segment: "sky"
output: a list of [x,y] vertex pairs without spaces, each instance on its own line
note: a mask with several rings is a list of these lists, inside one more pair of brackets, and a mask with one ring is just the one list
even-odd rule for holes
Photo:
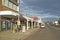
[[51,21],[58,20],[58,19],[60,16],[60,0],[20,0],[20,10],[22,14],[26,14],[30,16],[38,16],[38,17],[43,19],[45,21]]

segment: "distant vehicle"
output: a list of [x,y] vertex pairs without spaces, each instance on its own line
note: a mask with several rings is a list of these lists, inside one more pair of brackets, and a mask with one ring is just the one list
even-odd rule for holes
[[40,28],[42,29],[46,27],[45,26],[43,23]]

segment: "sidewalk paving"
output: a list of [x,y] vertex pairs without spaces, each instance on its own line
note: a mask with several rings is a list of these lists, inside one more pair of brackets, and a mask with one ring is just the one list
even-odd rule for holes
[[27,30],[24,34],[22,31],[14,33],[13,34],[11,30],[2,32],[0,32],[0,40],[21,40],[27,37],[38,30],[40,28],[33,28],[35,29],[31,29]]

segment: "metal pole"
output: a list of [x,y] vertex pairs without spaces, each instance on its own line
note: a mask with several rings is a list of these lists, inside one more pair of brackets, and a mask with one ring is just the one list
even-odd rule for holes
[[20,0],[18,0],[19,11],[18,20],[19,22],[20,20]]

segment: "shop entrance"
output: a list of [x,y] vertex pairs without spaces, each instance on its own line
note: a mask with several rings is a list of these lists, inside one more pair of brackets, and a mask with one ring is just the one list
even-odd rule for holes
[[8,21],[6,25],[7,25],[7,30],[11,29],[12,23],[13,22]]

